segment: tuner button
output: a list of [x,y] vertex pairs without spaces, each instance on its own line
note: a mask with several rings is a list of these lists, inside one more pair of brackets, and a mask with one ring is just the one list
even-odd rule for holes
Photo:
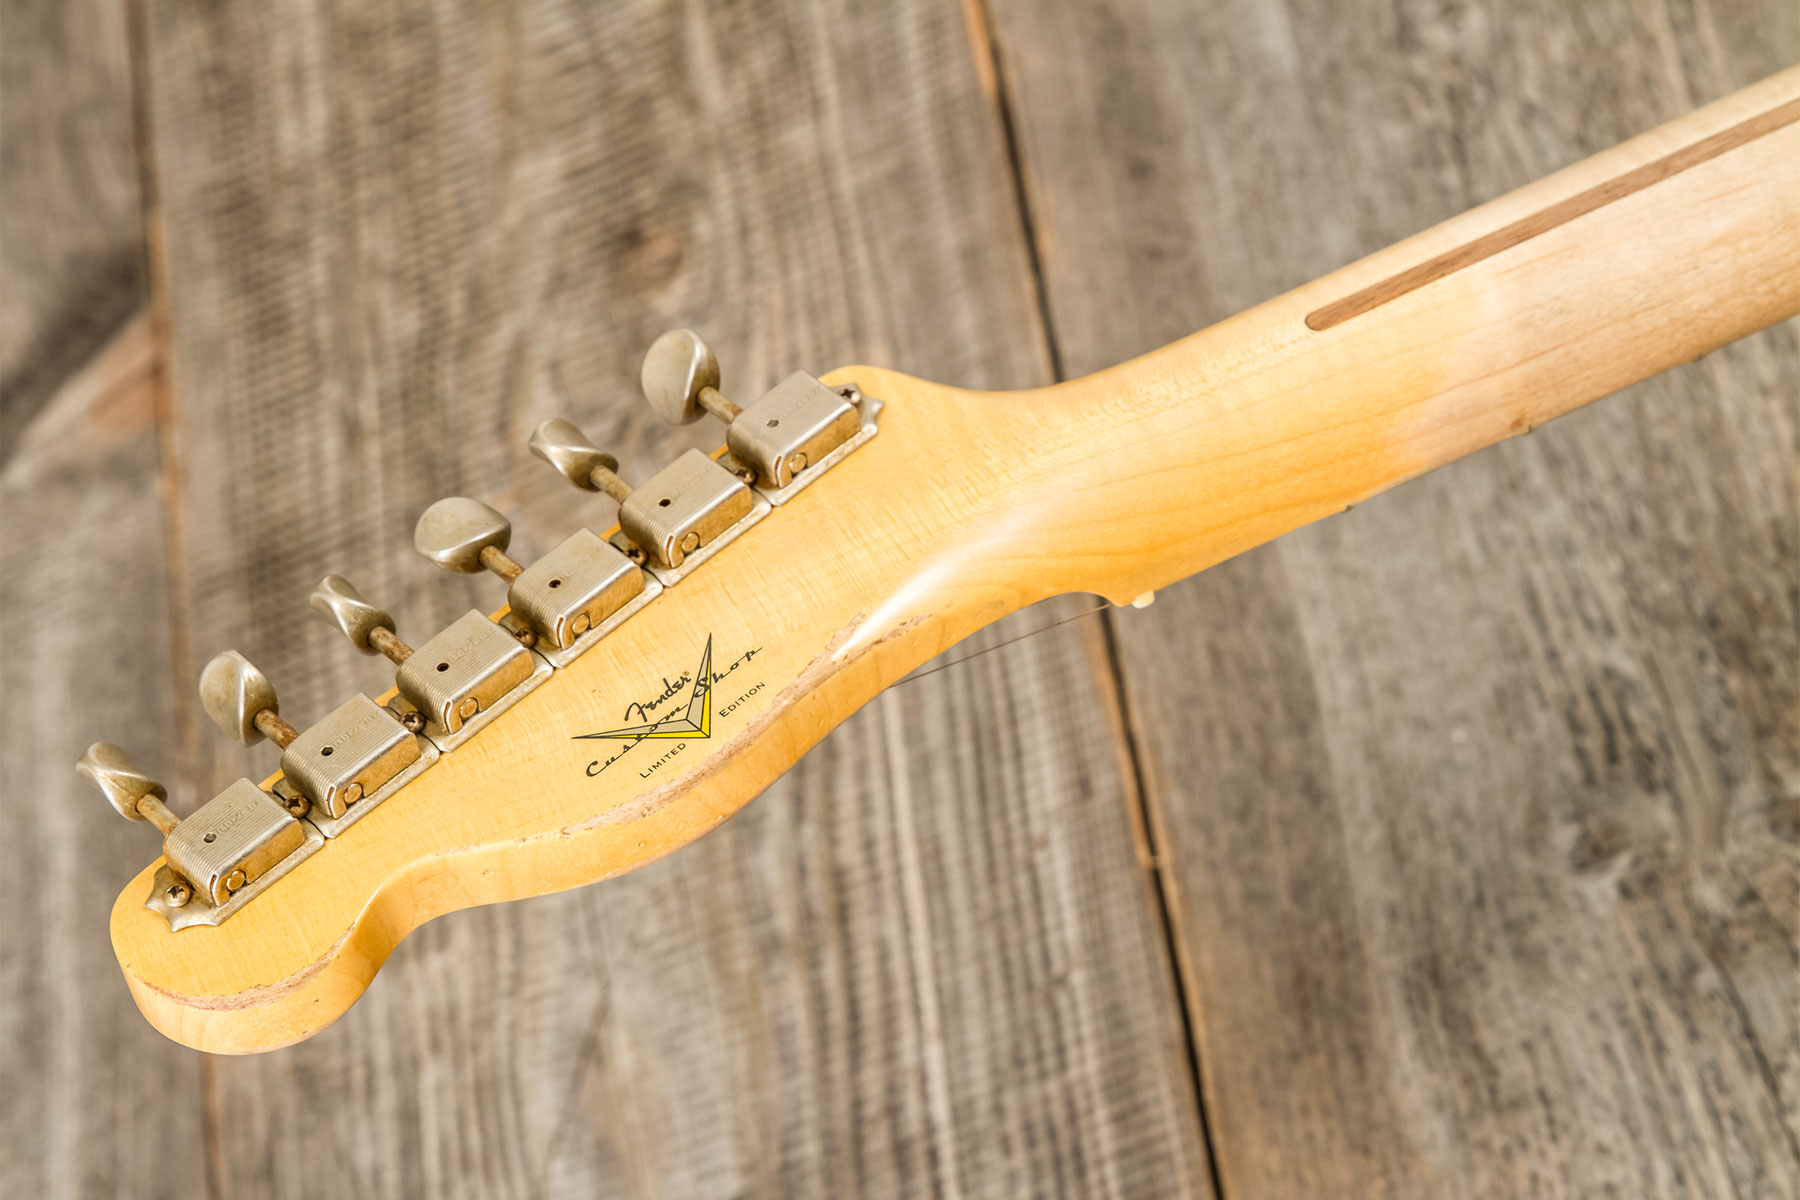
[[265,675],[236,650],[227,650],[210,660],[200,675],[199,692],[204,710],[218,728],[244,745],[252,745],[267,736],[284,748],[298,736],[298,731],[280,717],[276,692]]
[[603,491],[622,503],[631,490],[616,473],[617,458],[599,451],[571,421],[552,419],[539,424],[528,445],[532,453],[552,466],[576,487],[589,491]]
[[509,581],[519,575],[523,568],[504,553],[510,544],[511,525],[502,514],[485,504],[465,497],[450,497],[436,502],[423,513],[414,530],[414,548],[439,567],[455,573],[476,573],[485,568]]
[[652,409],[666,422],[677,425],[692,423],[708,412],[729,424],[742,410],[719,393],[720,369],[715,353],[695,332],[685,329],[676,329],[665,333],[656,339],[645,356],[640,373],[641,387]]
[[403,662],[412,650],[397,638],[395,623],[389,614],[369,604],[349,581],[340,576],[331,575],[324,578],[309,596],[311,607],[321,618],[339,629],[355,649],[365,654],[382,653],[396,663]]
[[180,821],[166,806],[167,793],[164,786],[140,770],[125,750],[115,744],[96,742],[87,749],[76,765],[77,772],[95,785],[122,816],[135,821],[150,820],[166,836]]

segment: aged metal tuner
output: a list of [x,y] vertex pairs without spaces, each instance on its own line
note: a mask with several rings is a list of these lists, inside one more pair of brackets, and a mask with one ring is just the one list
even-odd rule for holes
[[553,669],[547,661],[522,645],[509,631],[473,609],[416,649],[398,639],[391,616],[367,603],[346,579],[328,575],[311,593],[311,605],[322,618],[337,627],[356,650],[366,654],[382,654],[396,664],[396,685],[405,707],[423,720],[422,731],[444,752],[455,748],[549,677]]
[[666,586],[672,585],[771,511],[770,503],[734,473],[698,451],[687,451],[640,487],[631,489],[616,473],[617,461],[594,446],[577,427],[564,419],[542,422],[531,439],[530,449],[582,490],[606,492],[619,502],[621,549],[642,563]]
[[578,530],[527,568],[507,555],[512,526],[501,513],[474,499],[450,497],[431,505],[415,527],[414,543],[419,552],[446,571],[471,574],[486,569],[508,582],[509,611],[501,621],[518,639],[558,667],[567,665],[662,592],[661,584],[619,549],[587,529]]
[[94,783],[120,813],[131,820],[150,820],[163,834],[164,865],[157,870],[146,906],[162,914],[175,931],[189,926],[219,924],[324,844],[323,835],[312,825],[295,817],[281,801],[246,778],[237,780],[184,820],[175,816],[166,805],[166,789],[137,768],[125,751],[109,743],[94,743],[77,763],[77,771]]
[[202,707],[221,730],[248,746],[267,737],[282,747],[282,779],[275,784],[277,798],[291,799],[290,809],[307,818],[327,838],[335,837],[435,762],[440,751],[429,739],[406,729],[401,717],[363,694],[356,694],[317,723],[300,732],[279,717],[276,693],[264,674],[236,651],[225,651],[209,662],[200,677]]
[[732,459],[772,504],[780,505],[878,432],[879,402],[863,396],[853,384],[833,388],[802,372],[795,372],[748,406],[739,406],[720,393],[720,369],[714,352],[693,331],[678,329],[663,334],[652,345],[642,364],[641,383],[645,396],[658,415],[672,424],[688,424],[709,413],[727,425],[727,445]]

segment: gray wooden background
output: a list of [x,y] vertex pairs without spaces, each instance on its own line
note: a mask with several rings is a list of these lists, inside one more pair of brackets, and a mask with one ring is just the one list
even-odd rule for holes
[[[512,510],[526,555],[577,523],[573,498],[524,449],[536,421],[569,411],[641,471],[707,432],[659,428],[634,396],[638,355],[668,325],[704,330],[739,390],[857,360],[980,387],[1040,385],[1148,350],[1800,59],[1800,7],[1787,0],[973,0],[515,4],[5,0],[0,334],[5,851],[13,871],[0,982],[0,1183],[8,1196],[1793,1196],[1800,1183],[1799,334],[1782,326],[1174,588],[1149,610],[1086,616],[897,688],[856,716],[720,833],[624,881],[442,919],[408,938],[362,1002],[316,1040],[268,1057],[209,1059],[161,1039],[133,1011],[105,939],[112,895],[154,850],[70,773],[89,739],[126,742],[189,805],[272,757],[223,743],[191,702],[198,665],[230,645],[264,666],[297,716],[382,679],[304,614],[306,588],[336,569],[420,630],[493,591],[442,576],[410,553],[410,521],[434,497],[464,491]],[[1076,598],[1017,616],[950,659],[1082,611]]]

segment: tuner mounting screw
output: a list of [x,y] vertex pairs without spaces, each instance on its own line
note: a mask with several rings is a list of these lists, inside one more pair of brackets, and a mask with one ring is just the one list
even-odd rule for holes
[[299,736],[299,731],[279,716],[277,696],[267,677],[236,650],[227,650],[210,660],[200,675],[199,690],[203,708],[217,727],[244,745],[251,745],[267,737],[283,749]]
[[695,332],[685,329],[676,329],[664,333],[655,340],[644,358],[640,374],[641,387],[653,410],[667,423],[679,425],[689,424],[709,413],[729,425],[743,410],[719,392],[720,368],[714,352]]
[[182,883],[171,883],[165,890],[164,897],[171,908],[179,908],[185,906],[192,898],[192,889]]

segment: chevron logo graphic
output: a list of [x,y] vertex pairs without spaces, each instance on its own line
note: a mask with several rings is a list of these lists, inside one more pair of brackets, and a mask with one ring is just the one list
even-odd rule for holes
[[652,722],[578,736],[582,739],[613,739],[637,741],[642,739],[709,738],[711,722],[710,704],[713,687],[712,663],[713,643],[710,634],[693,677],[689,702],[684,709],[677,709]]

